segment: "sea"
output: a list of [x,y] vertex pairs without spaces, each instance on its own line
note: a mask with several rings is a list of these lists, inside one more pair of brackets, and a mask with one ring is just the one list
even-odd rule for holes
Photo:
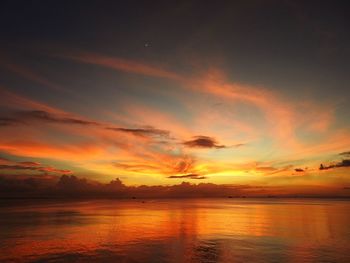
[[89,200],[80,201],[62,200],[0,200],[0,262],[149,262],[153,263],[162,262],[291,262],[301,263],[306,262],[350,262],[350,200],[332,199],[316,199],[306,198],[302,199],[264,198],[259,199],[247,198],[222,198],[218,199],[169,199]]

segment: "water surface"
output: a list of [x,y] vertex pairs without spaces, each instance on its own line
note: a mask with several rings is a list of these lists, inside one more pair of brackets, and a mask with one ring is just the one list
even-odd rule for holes
[[305,199],[179,199],[175,200],[109,200],[69,202],[65,201],[40,201],[9,205],[6,201],[0,207],[0,262],[215,262],[350,262],[350,202],[345,200]]

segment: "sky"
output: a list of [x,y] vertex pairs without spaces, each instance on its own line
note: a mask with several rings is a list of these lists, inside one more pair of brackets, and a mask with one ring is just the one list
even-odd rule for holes
[[0,177],[7,180],[37,179],[80,178],[104,184],[118,178],[127,186],[154,185],[166,187],[183,183],[265,188],[264,192],[292,194],[324,194],[350,196],[350,118],[349,57],[348,6],[345,1],[248,1],[208,2],[198,1],[49,1],[3,1],[0,15]]

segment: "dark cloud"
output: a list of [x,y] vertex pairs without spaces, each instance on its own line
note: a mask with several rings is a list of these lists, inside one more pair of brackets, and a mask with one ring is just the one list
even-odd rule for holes
[[165,137],[169,137],[170,132],[165,130],[157,129],[153,127],[147,126],[148,127],[136,128],[132,128],[112,127],[107,127],[106,129],[115,131],[120,132],[132,134],[136,136],[146,137],[153,136]]
[[[33,197],[42,198],[46,198],[52,196],[53,191],[52,190],[57,180],[50,178],[51,179],[41,178],[29,177],[22,175],[14,175],[8,176],[0,175],[0,198],[29,198]],[[13,178],[16,177],[16,179]]]
[[21,122],[20,121],[14,118],[11,118],[4,117],[0,118],[0,127],[3,126],[12,126],[17,124]]
[[[29,124],[34,121],[39,121],[51,123],[69,124],[73,124],[87,126],[98,126],[102,127],[105,125],[102,123],[64,115],[50,113],[46,111],[38,110],[33,110],[31,111],[18,111],[13,114],[13,117],[4,117],[0,118],[0,126],[10,126],[20,124]],[[145,127],[136,128],[114,127],[105,127],[105,129],[120,132],[132,134],[136,136],[147,137],[155,137],[153,136],[161,137],[165,137],[169,138],[170,132],[166,130],[158,129],[151,126],[143,126]]]
[[[194,184],[187,182],[183,182],[179,184],[171,185],[145,186],[147,185],[135,186],[126,186],[121,180],[117,178],[106,184],[101,183],[72,175],[63,175],[60,177],[43,175],[34,177],[32,176],[18,174],[12,175],[0,175],[0,198],[34,198],[57,199],[64,198],[76,199],[117,198],[182,198],[219,197],[234,197],[247,196],[252,197],[283,196],[296,196],[292,193],[286,193],[287,188],[272,186],[232,185],[221,185],[210,183],[204,183]],[[314,196],[325,196],[316,192],[315,192]],[[300,197],[300,192],[296,189],[297,192]],[[305,195],[310,197],[310,194]]]
[[346,151],[348,152],[343,152],[338,155],[349,156],[350,156],[350,151]]
[[319,170],[326,170],[335,168],[346,167],[350,167],[350,159],[345,159],[341,161],[340,162],[328,165],[326,165],[320,164]]
[[67,116],[62,116],[44,111],[39,110],[35,110],[33,111],[25,111],[17,112],[17,116],[21,119],[25,121],[28,120],[40,120],[48,122],[59,123],[73,124],[84,125],[100,125],[97,122],[80,119]]
[[123,183],[119,178],[117,178],[111,181],[105,186],[109,189],[124,189],[126,187]]
[[0,156],[0,161],[8,162],[9,160],[6,158]]
[[0,117],[0,126],[10,126],[22,124],[28,124],[34,121],[39,121],[53,123],[71,124],[84,125],[92,125],[96,126],[101,124],[95,122],[76,118],[69,116],[50,113],[46,111],[38,110],[34,110],[30,111],[18,111],[14,113],[12,117]]
[[37,168],[35,167],[28,166],[16,165],[0,165],[0,170],[37,170]]
[[216,148],[218,149],[227,147],[224,145],[220,145],[215,138],[206,136],[194,136],[192,140],[190,140],[183,142],[183,146],[184,145],[191,148]]
[[[76,118],[61,116],[54,115],[50,113],[43,111],[27,111],[20,113],[27,119],[31,119],[29,118],[36,119],[51,122],[69,124],[73,124],[91,126],[89,125],[96,126],[103,126],[103,124],[101,123]],[[155,136],[164,137],[169,137],[169,131],[164,130],[155,128],[150,126],[144,126],[146,127],[135,128],[113,127],[106,127],[105,129],[126,133],[132,134],[136,136],[147,137]]]
[[71,174],[74,173],[70,170],[66,169],[59,169],[52,167],[37,167],[37,170],[43,172],[50,172],[54,173],[67,174]]
[[48,167],[28,165],[23,165],[19,163],[18,164],[12,165],[0,165],[0,170],[27,170],[43,172],[48,172],[66,174],[70,174],[73,172],[69,170],[59,169],[52,167]]
[[168,177],[168,178],[175,179],[179,179],[183,178],[182,179],[186,178],[191,179],[206,179],[207,177],[199,175],[200,174],[196,174],[190,173],[192,174],[180,175],[173,175]]
[[32,162],[25,161],[21,162],[18,162],[18,164],[29,166],[40,166],[41,164],[37,162]]
[[66,175],[62,175],[60,179],[57,184],[57,187],[61,190],[68,191],[75,190],[73,191],[82,190],[86,190],[90,188],[92,188],[91,187],[88,181],[84,178],[79,178],[73,175],[70,176]]
[[101,183],[83,178],[79,178],[73,175],[64,175],[59,178],[55,177],[44,178],[23,176],[17,175],[16,179],[12,176],[0,176],[0,198],[92,198],[129,198],[133,197],[140,198],[165,198],[188,197],[216,197],[239,196],[250,194],[255,195],[266,194],[266,191],[260,187],[255,187],[247,185],[220,185],[209,183],[192,184],[187,182],[183,182],[179,184],[167,186],[148,186],[144,185],[138,186],[127,186],[118,178],[106,184]]
[[295,168],[294,170],[297,172],[304,172],[305,170],[301,168]]
[[2,161],[6,163],[4,164],[0,164],[0,170],[22,171],[24,170],[31,171],[35,171],[42,172],[46,174],[49,173],[68,174],[72,174],[72,171],[63,169],[58,169],[54,167],[46,166],[44,166],[37,162],[25,161],[16,162],[8,159],[2,158],[0,156],[0,161]]

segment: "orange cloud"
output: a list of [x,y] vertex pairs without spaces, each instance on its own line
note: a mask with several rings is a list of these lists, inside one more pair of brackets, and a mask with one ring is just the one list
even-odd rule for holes
[[8,153],[12,155],[31,157],[48,158],[66,160],[81,160],[92,159],[97,157],[102,154],[103,151],[102,148],[95,145],[83,143],[77,143],[73,145],[51,144],[47,144],[40,142],[31,141],[13,140],[7,141],[0,141],[0,150]]
[[268,123],[266,126],[272,133],[274,137],[284,144],[288,144],[289,147],[294,147],[299,144],[295,135],[296,112],[290,104],[283,100],[276,94],[271,91],[261,88],[254,87],[227,82],[222,73],[215,71],[207,73],[207,76],[198,81],[194,81],[191,86],[198,91],[212,94],[226,101],[236,101],[236,100],[251,104],[259,109],[263,112]]
[[62,110],[48,105],[19,95],[9,91],[3,87],[0,86],[0,97],[4,99],[0,99],[0,105],[5,106],[9,108],[24,109],[35,109],[59,114],[66,113]]

